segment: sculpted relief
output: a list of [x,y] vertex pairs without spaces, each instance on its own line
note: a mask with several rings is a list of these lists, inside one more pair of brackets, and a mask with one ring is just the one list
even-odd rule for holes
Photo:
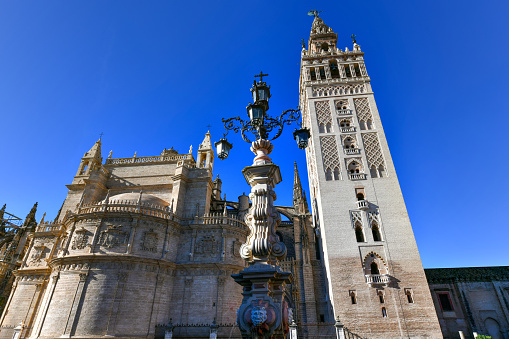
[[126,244],[129,238],[129,233],[122,231],[121,227],[117,226],[110,225],[107,229],[101,232],[98,241],[98,245],[103,247],[110,248]]

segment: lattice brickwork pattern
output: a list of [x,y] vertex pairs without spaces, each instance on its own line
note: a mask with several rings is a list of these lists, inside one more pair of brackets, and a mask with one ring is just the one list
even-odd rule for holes
[[364,121],[365,123],[369,120],[373,121],[373,120],[368,100],[367,98],[357,98],[359,99],[354,99],[354,102],[357,115],[359,121]]
[[328,124],[329,122],[332,126],[332,116],[330,108],[330,105],[328,101],[319,101],[315,102],[315,107],[317,118],[318,125],[323,124],[324,126]]
[[368,212],[368,217],[370,225],[372,225],[374,221],[375,222],[379,225],[380,225],[379,215],[378,211],[372,211]]
[[312,92],[313,90],[313,96],[319,96],[317,97],[328,96],[338,95],[357,94],[361,94],[367,92],[366,88],[364,84],[358,84],[354,85],[335,85],[327,86],[313,87]]
[[340,169],[340,164],[337,145],[336,140],[334,136],[325,136],[320,138],[320,142],[322,153],[323,163],[325,173],[329,168],[333,173],[335,168]]
[[382,166],[385,170],[385,164],[384,159],[378,138],[377,133],[362,133],[362,137],[367,158],[369,167],[373,166],[377,167]]
[[352,224],[353,227],[355,228],[356,223],[360,223],[362,226],[362,221],[361,212],[359,211],[350,211],[351,218]]

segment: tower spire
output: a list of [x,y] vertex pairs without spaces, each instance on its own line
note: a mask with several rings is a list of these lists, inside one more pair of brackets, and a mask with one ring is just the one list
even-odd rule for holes
[[293,197],[294,209],[299,212],[306,213],[310,212],[309,211],[305,194],[302,188],[300,177],[298,171],[297,164],[298,163],[294,162],[294,178]]

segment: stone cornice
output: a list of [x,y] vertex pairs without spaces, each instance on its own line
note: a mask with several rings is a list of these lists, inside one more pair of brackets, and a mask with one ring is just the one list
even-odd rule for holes
[[451,268],[445,268],[425,269],[425,273],[429,284],[449,283],[460,282],[475,282],[498,281],[509,281],[509,266],[496,266],[494,267],[473,267]]

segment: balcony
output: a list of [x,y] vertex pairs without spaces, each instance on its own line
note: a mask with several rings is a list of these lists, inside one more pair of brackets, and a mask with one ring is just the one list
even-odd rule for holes
[[366,200],[361,200],[357,201],[357,209],[362,210],[368,210],[369,208],[369,202]]
[[345,154],[348,155],[355,155],[360,153],[360,149],[356,148],[345,148],[344,151]]
[[369,274],[364,276],[367,284],[372,285],[388,285],[390,281],[390,276],[386,274]]
[[344,133],[348,133],[355,132],[355,127],[353,126],[350,126],[346,127],[340,127],[341,132]]
[[366,178],[366,174],[362,173],[350,173],[349,175],[348,173],[350,180],[365,180]]
[[352,110],[350,109],[336,109],[337,116],[338,115],[342,115],[340,116],[346,115],[350,115],[352,114]]

